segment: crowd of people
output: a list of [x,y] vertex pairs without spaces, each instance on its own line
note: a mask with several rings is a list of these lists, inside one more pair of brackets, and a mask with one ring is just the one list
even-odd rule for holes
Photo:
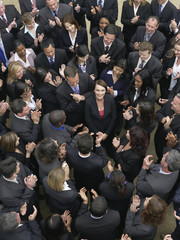
[[[77,240],[152,240],[156,238],[157,227],[165,221],[169,204],[173,202],[176,227],[172,233],[164,236],[164,240],[180,240],[180,62],[180,11],[168,0],[153,0],[149,3],[145,0],[124,0],[121,13],[116,0],[19,0],[21,13],[12,5],[6,5],[0,0],[0,236],[2,240],[22,239],[33,240]],[[157,158],[147,154],[152,132],[157,126],[153,141]],[[42,213],[47,210],[40,208],[40,202],[43,198],[52,214],[43,220]],[[121,17],[122,28],[116,25],[119,14]],[[86,27],[86,17],[90,22],[90,33]],[[157,88],[160,89],[160,97],[156,98]],[[155,113],[155,104],[159,104],[159,110]],[[11,113],[10,125],[6,125]]]

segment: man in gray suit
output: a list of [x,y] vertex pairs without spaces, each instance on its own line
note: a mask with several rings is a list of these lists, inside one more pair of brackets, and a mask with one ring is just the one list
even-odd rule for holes
[[63,19],[64,15],[69,14],[73,15],[73,8],[70,6],[69,5],[60,3],[56,0],[46,0],[46,4],[47,6],[41,9],[39,13],[40,22],[44,27],[45,32],[47,36],[53,38],[54,41],[56,46],[58,45],[58,31],[62,30],[61,29],[62,21],[62,17]]
[[173,188],[178,178],[180,166],[180,154],[177,150],[171,149],[171,150],[163,155],[162,159],[160,164],[152,164],[153,160],[150,160],[151,157],[152,159],[152,155],[147,155],[144,159],[143,165],[138,177],[137,182],[136,189],[137,187],[137,195],[138,195],[142,198],[149,197],[155,194],[156,194],[165,200],[167,200],[169,194]]

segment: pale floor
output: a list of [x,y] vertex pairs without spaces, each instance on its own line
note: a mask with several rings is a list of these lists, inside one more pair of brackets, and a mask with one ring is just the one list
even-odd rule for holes
[[[170,233],[174,230],[175,226],[175,221],[173,215],[173,210],[172,203],[168,208],[168,212],[166,222],[162,225],[158,227],[158,231],[155,240],[159,240],[162,233],[163,234]],[[153,136],[151,136],[151,140],[150,145],[148,149],[147,154],[151,154],[154,156],[154,160],[156,160],[156,156],[153,141]],[[18,0],[4,0],[4,3],[7,4],[14,4],[19,11],[20,11]],[[123,1],[118,0],[119,6],[119,14],[117,22],[117,26],[118,25],[122,26],[120,21],[121,17],[121,13],[122,5]],[[41,207],[43,213],[43,217],[47,217],[49,213],[49,210],[47,209],[48,210],[44,212],[44,208],[47,208],[46,203],[45,205],[44,200]],[[177,8],[180,4],[180,1],[175,0],[171,0],[171,1]],[[89,28],[89,23],[87,20],[87,24]],[[159,90],[157,93],[157,98],[159,94],[158,95]],[[156,106],[156,109],[158,109],[158,106]],[[154,135],[154,131],[152,135]],[[23,0],[25,1],[27,0]],[[150,0],[149,2],[151,2]]]

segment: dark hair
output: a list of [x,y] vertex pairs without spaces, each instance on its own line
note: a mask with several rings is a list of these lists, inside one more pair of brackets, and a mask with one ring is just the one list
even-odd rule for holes
[[17,39],[13,41],[13,49],[16,51],[17,48],[21,45],[25,46],[24,43],[23,43],[19,40]]
[[72,62],[74,66],[78,67],[78,57],[83,57],[89,54],[89,50],[87,45],[85,44],[81,44],[83,45],[78,45],[75,49],[75,54],[73,55]]
[[152,76],[151,72],[147,71],[149,70],[143,69],[141,70],[136,73],[135,72],[133,83],[135,82],[135,78],[137,75],[140,76],[141,80],[143,81],[140,92],[140,98],[145,96],[147,89],[147,88],[151,87],[152,89]]
[[74,66],[66,66],[65,71],[64,69],[64,74],[66,78],[69,77],[70,77],[74,78],[78,72],[78,68],[77,68]]
[[0,230],[4,232],[9,232],[15,230],[18,226],[19,224],[17,220],[17,213],[15,212],[9,212],[2,214],[0,217]]
[[126,189],[125,178],[124,174],[120,171],[116,169],[115,170],[111,172],[110,179],[110,181],[109,181],[112,186],[117,189],[120,194],[120,195],[124,196],[126,193]]
[[0,161],[0,173],[6,178],[11,178],[12,176],[16,171],[17,163],[16,158],[12,157],[7,157],[9,158],[4,159],[6,160]]
[[153,195],[149,201],[146,207],[143,209],[141,215],[143,225],[144,224],[158,226],[160,224],[162,224],[165,220],[166,215],[167,211],[167,205],[159,196],[155,195]]
[[149,51],[147,52],[152,53],[153,51],[153,44],[151,42],[147,41],[142,41],[139,45],[139,51]]
[[115,25],[113,24],[111,24],[107,26],[104,28],[104,36],[106,33],[111,34],[116,36],[117,34],[117,29]]
[[92,136],[88,133],[83,133],[85,134],[81,134],[78,138],[77,143],[77,147],[80,152],[80,153],[85,154],[87,154],[92,150],[93,146],[93,140]]
[[27,103],[22,100],[24,99],[16,99],[10,104],[12,112],[16,114],[21,113],[23,112],[23,108],[26,107],[27,104],[25,104]]
[[152,15],[148,17],[146,21],[147,23],[149,19],[156,19],[157,23],[158,26],[159,24],[159,17],[155,16],[152,16]]
[[99,20],[99,22],[100,24],[100,20],[103,18],[107,19],[108,20],[111,25],[112,23],[113,25],[114,21],[111,16],[105,15],[103,12]]
[[100,196],[99,196],[95,198],[92,202],[90,206],[90,210],[91,214],[95,217],[99,217],[103,216],[106,212],[107,208],[107,203],[104,197]]
[[48,48],[51,44],[54,49],[55,47],[55,45],[52,39],[48,38],[43,38],[42,43],[41,41],[40,46],[43,52],[44,48]]
[[148,127],[155,119],[155,111],[154,104],[152,102],[148,101],[142,101],[138,102],[140,114],[140,118],[142,126],[144,127]]
[[59,148],[56,143],[52,138],[45,138],[39,142],[35,150],[35,155],[38,160],[41,161],[46,164],[50,164],[54,162],[57,158],[58,160],[59,152]]
[[126,59],[117,59],[119,60],[112,61],[109,65],[108,70],[112,70],[114,66],[117,66],[121,68],[125,71],[126,71],[127,67],[127,63]]
[[24,83],[25,82],[18,81],[17,83],[16,81],[15,88],[15,92],[16,98],[22,98],[22,94],[24,93],[27,88],[30,88],[28,84]]
[[107,85],[105,81],[103,80],[97,80],[96,82],[95,80],[94,89],[96,88],[96,85],[99,85],[105,88],[105,89],[107,93]]
[[68,14],[64,15],[64,16],[62,20],[62,25],[65,30],[65,23],[69,23],[70,24],[75,25],[76,29],[78,29],[80,31],[81,30],[81,26],[79,26],[78,22],[76,20],[73,15],[69,14]]
[[65,116],[65,112],[62,110],[56,110],[52,111],[49,115],[49,120],[51,124],[55,127],[59,127],[61,122],[61,124],[62,124],[64,120]]
[[46,240],[59,240],[62,235],[67,232],[67,231],[64,225],[63,221],[61,217],[61,215],[57,214],[53,214],[49,216],[45,221],[45,232]]
[[142,156],[144,156],[146,152],[149,142],[147,134],[145,130],[144,129],[137,126],[132,127],[129,131],[130,135],[130,144],[131,146],[133,151],[141,155]]
[[37,89],[44,84],[45,84],[44,80],[46,77],[46,76],[48,73],[49,71],[52,75],[53,80],[57,75],[57,74],[53,69],[49,69],[44,67],[42,68],[37,68],[36,71],[35,75],[36,81],[36,86],[35,84],[36,89]]

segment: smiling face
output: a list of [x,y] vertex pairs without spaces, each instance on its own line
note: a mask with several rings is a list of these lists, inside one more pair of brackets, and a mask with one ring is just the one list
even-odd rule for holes
[[3,3],[1,3],[0,6],[0,16],[2,16],[5,12],[5,7]]
[[76,26],[73,24],[67,22],[65,23],[64,24],[65,29],[71,33],[75,33],[76,31]]
[[35,21],[33,17],[30,23],[29,21],[28,25],[27,23],[26,26],[29,31],[30,30],[34,29],[35,23]]
[[122,69],[122,68],[118,66],[114,66],[113,69],[113,74],[117,76],[119,76],[123,74],[124,73],[124,69]]
[[180,45],[176,44],[175,43],[174,50],[175,56],[178,58],[180,58]]
[[53,11],[56,11],[58,7],[58,1],[56,0],[46,0],[46,3],[49,8]]
[[139,75],[136,75],[135,78],[135,83],[134,81],[135,89],[136,87],[139,91],[141,89],[143,82],[143,81]]
[[104,32],[104,28],[110,24],[109,20],[106,18],[102,17],[99,22],[99,26]]
[[72,77],[66,77],[66,79],[69,85],[72,87],[76,88],[79,82],[79,75],[77,72],[74,78]]
[[23,76],[24,72],[22,67],[20,66],[19,66],[16,72],[16,77],[17,79],[21,79]]
[[48,48],[44,48],[44,53],[47,57],[52,58],[54,57],[55,52],[55,48],[50,44]]
[[109,46],[109,45],[113,43],[115,39],[115,34],[111,34],[107,33],[104,35],[104,43]]
[[171,108],[176,114],[180,114],[180,98],[176,96],[175,96],[172,102],[171,103]]
[[20,44],[16,49],[16,51],[19,57],[22,58],[26,55],[26,49],[24,45],[22,44]]
[[143,51],[139,51],[139,55],[141,59],[142,60],[147,60],[150,56],[150,52],[147,50]]
[[158,23],[156,19],[154,18],[150,18],[146,23],[146,32],[149,34],[153,33],[158,27]]
[[103,86],[96,84],[94,91],[96,99],[99,100],[100,100],[104,99],[105,93],[106,95],[106,90]]

